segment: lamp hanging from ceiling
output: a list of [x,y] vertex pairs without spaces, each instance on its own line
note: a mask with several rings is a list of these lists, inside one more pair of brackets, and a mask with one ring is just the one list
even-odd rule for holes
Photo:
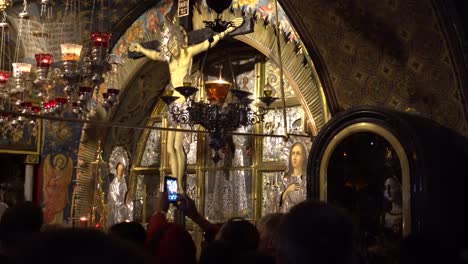
[[223,20],[222,20],[221,16],[222,12],[231,6],[232,2],[232,0],[206,0],[206,3],[210,9],[214,10],[217,14],[217,17],[213,20],[215,21],[203,21],[207,27],[211,28],[213,31],[217,32],[221,32],[225,30],[230,26],[230,22]]
[[[0,109],[2,111],[19,112],[25,114],[50,115],[61,117],[65,115],[69,117],[73,116],[80,119],[86,119],[92,105],[102,103],[107,112],[116,104],[119,90],[113,85],[104,92],[102,101],[92,95],[97,93],[105,81],[104,75],[117,67],[119,61],[115,60],[109,64],[110,57],[108,52],[111,33],[103,30],[104,24],[102,20],[106,17],[103,11],[107,8],[104,0],[93,0],[93,6],[90,30],[90,39],[91,47],[85,50],[83,44],[79,42],[60,42],[60,56],[55,58],[45,50],[38,50],[34,56],[36,60],[35,67],[25,65],[23,62],[19,62],[19,53],[25,21],[30,17],[27,10],[28,2],[23,0],[23,10],[19,15],[18,38],[16,43],[13,70],[12,74],[7,70],[0,70],[0,94],[2,98]],[[40,32],[25,32],[38,35],[46,39],[55,34],[62,36],[66,30],[70,30],[66,25],[72,25],[76,34],[82,31],[79,19],[80,5],[80,0],[65,0],[64,17],[71,21],[63,21],[55,23],[55,27],[48,28],[52,23],[52,4],[47,0],[41,0],[41,21],[42,27]],[[3,21],[0,25],[2,32],[2,68],[4,60],[8,26],[6,19],[5,5],[0,5],[0,7],[4,15]],[[99,10],[99,23],[92,23],[96,5]],[[50,43],[46,45],[42,45],[41,49],[56,48],[51,46],[56,44]],[[36,76],[32,82],[29,74],[32,70]],[[51,32],[58,27],[60,32]],[[109,73],[108,78],[112,78],[113,73]],[[13,79],[13,83],[8,83],[8,79]],[[86,50],[90,50],[89,54]]]
[[[161,97],[168,107],[168,110],[174,122],[192,127],[196,125],[200,125],[209,132],[210,140],[209,145],[215,152],[212,159],[217,164],[221,159],[219,152],[226,145],[226,138],[227,134],[236,130],[239,128],[253,125],[263,121],[265,116],[268,112],[270,106],[277,98],[272,96],[272,90],[264,90],[264,96],[257,99],[262,103],[255,107],[252,104],[255,99],[251,99],[252,93],[247,91],[240,90],[237,86],[232,87],[232,83],[224,80],[221,75],[223,67],[219,67],[219,78],[216,80],[211,80],[204,82],[204,88],[206,92],[206,101],[202,95],[198,101],[195,99],[195,95],[200,89],[191,85],[189,82],[184,82],[184,87],[176,87],[175,90],[185,97],[185,106],[180,106],[173,103],[179,98],[168,93]],[[202,76],[207,53],[206,51],[200,71]],[[229,91],[232,95],[233,100],[227,102]]]

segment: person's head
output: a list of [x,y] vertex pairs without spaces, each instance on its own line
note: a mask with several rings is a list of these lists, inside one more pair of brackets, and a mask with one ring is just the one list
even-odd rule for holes
[[215,240],[224,242],[239,250],[257,250],[259,241],[259,234],[256,228],[253,224],[246,220],[233,218],[229,220],[224,224],[216,235]]
[[199,264],[212,264],[225,263],[232,259],[235,254],[235,252],[232,247],[228,244],[220,241],[213,241],[209,243],[202,249],[199,260]]
[[274,258],[262,254],[252,250],[250,251],[240,251],[231,245],[220,241],[213,241],[205,246],[202,250],[199,261],[199,264],[216,264],[220,263],[231,264],[236,264],[240,263],[245,264],[274,264]]
[[124,171],[124,166],[123,164],[119,162],[116,166],[116,178],[117,176],[119,180],[120,179],[123,177]]
[[257,229],[259,233],[259,244],[258,251],[265,254],[271,254],[275,252],[274,241],[277,235],[277,232],[284,214],[280,213],[271,213],[273,214],[268,214],[262,217],[259,221],[257,225]]
[[384,196],[389,202],[396,203],[401,203],[402,196],[401,189],[401,185],[397,178],[393,176],[394,177],[389,177],[385,180],[384,185]]
[[290,263],[303,264],[310,263],[333,264],[344,264],[353,263],[354,259],[354,243],[353,234],[354,230],[352,222],[349,216],[342,210],[323,202],[307,200],[296,205],[286,214],[281,222],[276,242],[277,250],[277,263]]
[[294,172],[303,174],[306,172],[307,160],[307,152],[306,148],[304,144],[300,142],[296,142],[291,146],[289,156],[289,167],[290,173],[294,173]]
[[123,222],[114,225],[108,230],[108,234],[112,237],[117,237],[125,240],[130,241],[140,246],[143,246],[145,242],[146,238],[146,231],[141,224],[140,224],[136,222]]
[[155,228],[151,224],[148,228],[147,243],[150,249],[151,255],[152,253],[154,263],[188,264],[192,264],[196,263],[196,247],[189,232],[183,227],[173,223],[167,223],[161,228]]
[[51,264],[68,263],[79,263],[100,264],[104,263],[121,264],[126,264],[131,263],[140,264],[149,263],[149,258],[144,251],[131,243],[127,241],[107,236],[106,234],[92,229],[73,229],[69,228],[45,232],[40,234],[23,245],[20,249],[19,255],[14,258],[12,263],[22,264],[31,263],[47,263]]
[[43,223],[43,214],[40,207],[30,202],[24,202],[26,203],[19,204],[13,207],[8,208],[3,215],[0,222],[0,241],[2,242],[2,246],[12,250],[35,234],[39,232]]
[[66,158],[63,154],[59,154],[54,157],[54,167],[59,170],[65,169],[64,168],[66,164]]

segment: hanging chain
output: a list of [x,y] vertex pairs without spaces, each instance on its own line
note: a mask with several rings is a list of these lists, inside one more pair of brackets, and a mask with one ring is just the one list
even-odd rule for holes
[[0,67],[2,67],[3,69],[4,59],[5,61],[4,57],[6,56],[5,51],[5,45],[7,32],[8,30],[6,22],[7,16],[7,14],[5,10],[3,10],[2,19],[1,35],[0,52]]
[[92,8],[91,10],[90,25],[89,32],[90,34],[93,30],[93,26],[94,16],[95,8],[96,0],[93,0]]
[[[43,17],[45,16],[47,20],[51,18],[52,10],[51,11],[52,7],[51,8],[49,1],[50,0],[41,0],[41,11],[40,16]],[[50,6],[50,8],[48,7]]]
[[284,130],[283,132],[285,137],[283,138],[287,141],[289,137],[288,134],[288,129],[286,113],[286,104],[284,86],[284,71],[283,67],[281,51],[280,34],[279,14],[278,5],[278,0],[275,0],[275,7],[276,27],[277,47],[278,55],[277,53],[278,58],[280,74],[280,88],[283,107],[283,114]]
[[19,31],[18,29],[17,39],[15,45],[15,51],[14,55],[13,62],[18,62],[19,57],[20,41],[22,36],[23,28],[24,19],[21,17],[20,16],[19,27],[18,25]]
[[27,12],[27,7],[28,3],[27,0],[24,0],[23,3],[23,12]]

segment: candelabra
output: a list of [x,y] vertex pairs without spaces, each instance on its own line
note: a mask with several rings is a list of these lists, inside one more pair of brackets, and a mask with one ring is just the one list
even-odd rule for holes
[[[200,101],[194,101],[193,96],[199,89],[195,87],[186,86],[174,88],[175,90],[185,97],[185,106],[183,107],[172,103],[180,97],[167,94],[160,98],[167,104],[173,121],[180,124],[186,124],[191,126],[200,125],[208,131],[210,136],[210,141],[209,145],[215,152],[212,159],[216,164],[221,158],[218,151],[226,145],[226,134],[234,131],[242,126],[249,126],[263,121],[268,111],[269,107],[277,98],[272,96],[272,91],[268,90],[264,91],[264,97],[257,98],[264,104],[258,106],[256,111],[251,105],[254,100],[249,98],[253,93],[236,89],[230,89],[231,85],[229,82],[220,79],[218,80],[205,82],[206,93],[208,102]],[[230,91],[234,98],[233,102],[226,103],[226,99],[229,92]]]

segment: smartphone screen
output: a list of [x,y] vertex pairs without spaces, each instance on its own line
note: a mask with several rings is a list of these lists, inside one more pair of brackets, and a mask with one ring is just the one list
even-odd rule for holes
[[177,179],[172,177],[166,176],[165,179],[165,190],[167,194],[169,203],[170,202],[176,202],[177,200],[177,194],[178,186]]

